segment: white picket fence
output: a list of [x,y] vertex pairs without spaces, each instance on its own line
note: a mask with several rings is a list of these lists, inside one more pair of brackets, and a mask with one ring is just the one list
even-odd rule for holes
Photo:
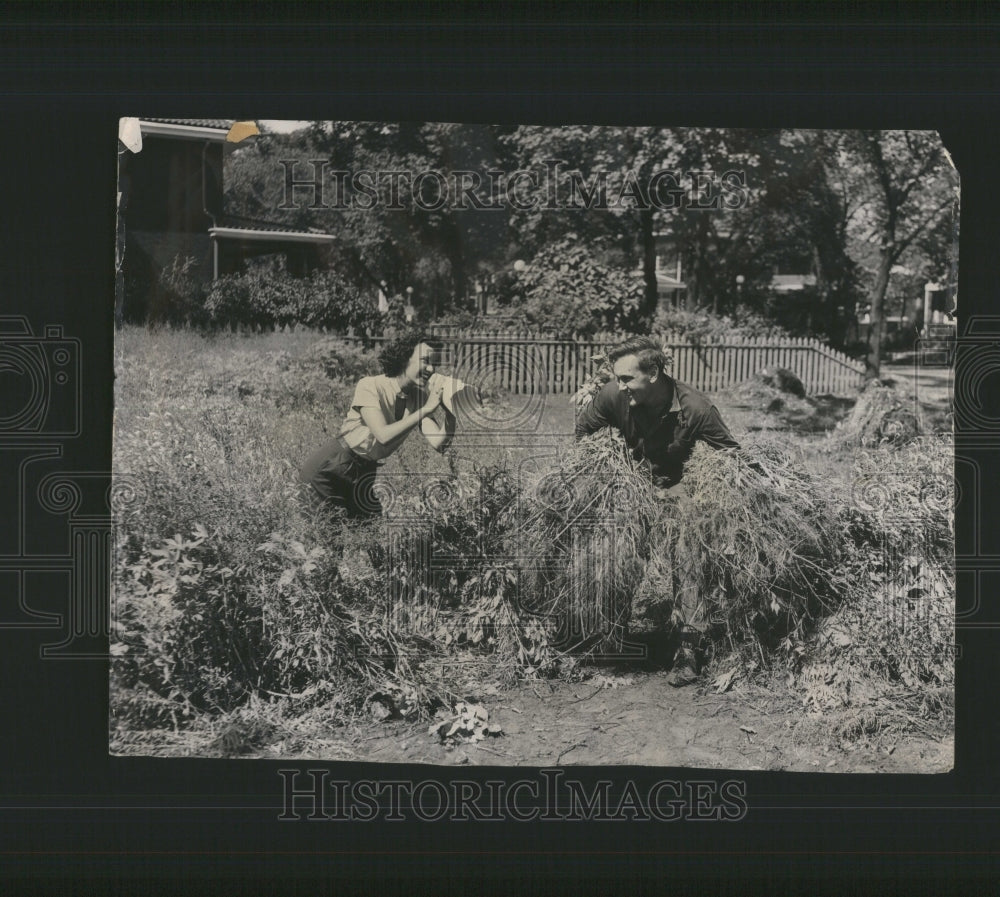
[[[452,367],[455,375],[472,382],[487,382],[515,393],[541,393],[571,394],[580,388],[597,367],[596,357],[622,341],[619,334],[599,334],[587,339],[558,338],[531,331],[465,331],[437,326],[431,330],[444,344],[443,361]],[[701,391],[715,392],[745,381],[764,368],[781,365],[797,374],[810,394],[848,395],[863,385],[864,365],[814,338],[754,338],[697,343],[664,334],[656,337],[673,358],[671,375]]]

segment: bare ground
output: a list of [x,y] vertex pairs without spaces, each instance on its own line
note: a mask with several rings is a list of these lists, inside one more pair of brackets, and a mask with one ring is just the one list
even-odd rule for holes
[[482,704],[503,733],[477,742],[442,743],[425,722],[394,720],[356,724],[341,730],[279,740],[243,756],[290,759],[333,759],[404,764],[549,767],[554,766],[639,766],[866,773],[943,773],[953,768],[954,740],[944,719],[920,732],[888,731],[853,743],[831,735],[831,718],[808,713],[792,692],[753,684],[718,695],[707,683],[678,689],[667,684],[665,671],[611,674],[586,682],[545,681],[525,683]]

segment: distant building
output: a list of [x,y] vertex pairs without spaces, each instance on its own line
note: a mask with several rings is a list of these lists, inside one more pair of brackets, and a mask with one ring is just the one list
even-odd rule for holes
[[658,233],[654,235],[655,255],[655,273],[657,284],[658,295],[661,299],[665,299],[674,307],[683,307],[686,297],[687,286],[683,280],[681,255],[675,247],[673,236],[666,234]]
[[788,293],[802,291],[808,288],[815,287],[817,283],[817,276],[811,273],[803,274],[784,274],[774,273],[770,283],[770,289],[778,293]]
[[120,227],[119,234],[122,278],[116,317],[142,320],[159,312],[157,306],[167,301],[159,285],[161,272],[177,260],[193,259],[192,277],[205,282],[225,274],[241,272],[251,258],[269,255],[281,257],[289,273],[301,276],[325,264],[325,251],[335,237],[315,230],[302,231],[271,222],[236,218],[225,214],[223,205],[224,183],[224,157],[231,120],[161,119],[139,119],[142,146],[138,152],[119,152]]
[[[657,232],[654,236],[655,252],[655,271],[659,297],[667,299],[673,306],[684,306],[687,290],[681,255],[677,248],[673,234]],[[772,291],[779,294],[792,294],[816,287],[817,279],[812,260],[789,256],[782,265],[775,267],[769,286]],[[722,229],[716,236],[720,241],[728,241],[730,234]],[[737,279],[737,284],[741,287],[745,281]]]

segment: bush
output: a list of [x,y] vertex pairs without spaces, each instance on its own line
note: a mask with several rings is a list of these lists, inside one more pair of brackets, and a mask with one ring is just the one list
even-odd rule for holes
[[[335,426],[346,409],[357,369],[370,366],[373,356],[331,340],[312,341],[304,352],[273,351],[277,335],[241,342],[242,350],[206,351],[209,342],[187,333],[159,334],[154,352],[148,334],[123,333],[122,340],[145,350],[141,358],[123,354],[118,365],[114,471],[142,500],[115,521],[115,627],[112,645],[113,710],[119,726],[184,726],[205,713],[227,713],[252,701],[292,695],[299,709],[337,696],[340,717],[360,709],[376,691],[401,712],[419,712],[462,691],[469,664],[443,664],[445,649],[465,651],[470,663],[502,677],[543,665],[544,637],[533,619],[523,616],[516,602],[516,578],[500,547],[514,502],[510,478],[492,466],[465,476],[457,504],[432,491],[404,490],[397,505],[408,539],[401,544],[392,518],[351,525],[311,508],[296,481],[296,465],[324,439],[324,420]],[[321,383],[302,391],[303,370],[313,367]],[[392,564],[381,563],[379,549],[394,542]],[[430,547],[438,565],[428,572],[424,547]],[[336,367],[331,380],[315,359]]]
[[[820,626],[811,643],[801,671],[808,707],[821,711],[874,707],[876,728],[886,725],[912,726],[914,716],[938,716],[952,706],[951,692],[955,682],[954,645],[955,588],[952,447],[950,438],[922,438],[899,448],[886,443],[856,455],[852,496],[840,517],[845,535],[845,559],[840,584],[845,597],[840,609]],[[859,737],[855,717],[848,718],[850,738]]]
[[297,365],[300,369],[307,366],[322,369],[328,378],[352,385],[363,377],[381,373],[381,368],[376,353],[364,349],[356,344],[337,337],[327,337],[317,341]]
[[559,336],[588,335],[603,330],[632,331],[641,324],[641,309],[644,289],[641,277],[628,269],[603,264],[595,260],[592,249],[581,245],[575,234],[569,234],[564,239],[543,248],[534,258],[525,271],[512,275],[519,286],[505,283],[503,288],[509,295],[519,295],[524,298],[516,308],[530,323],[550,330]]
[[163,322],[175,325],[188,324],[195,326],[203,326],[207,320],[204,305],[205,288],[203,283],[195,274],[198,264],[194,257],[183,257],[179,255],[174,257],[170,264],[163,267],[159,273],[157,284],[160,295],[157,305]]
[[672,335],[695,345],[732,339],[737,340],[760,338],[788,338],[792,335],[779,325],[746,307],[739,307],[732,314],[720,316],[706,312],[692,311],[662,306],[657,313],[652,326],[652,332]]
[[351,330],[357,334],[367,336],[380,333],[387,320],[379,313],[374,299],[333,272],[315,272],[308,278],[294,278],[278,267],[258,266],[241,275],[226,275],[213,282],[204,303],[206,321],[217,327],[247,326],[254,330],[278,329],[297,325],[343,332]]

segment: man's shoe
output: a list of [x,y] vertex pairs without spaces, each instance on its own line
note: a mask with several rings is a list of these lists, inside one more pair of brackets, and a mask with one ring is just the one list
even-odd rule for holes
[[683,645],[677,649],[671,670],[667,677],[668,684],[674,687],[682,687],[697,681],[700,676],[698,658],[695,650],[689,646]]

